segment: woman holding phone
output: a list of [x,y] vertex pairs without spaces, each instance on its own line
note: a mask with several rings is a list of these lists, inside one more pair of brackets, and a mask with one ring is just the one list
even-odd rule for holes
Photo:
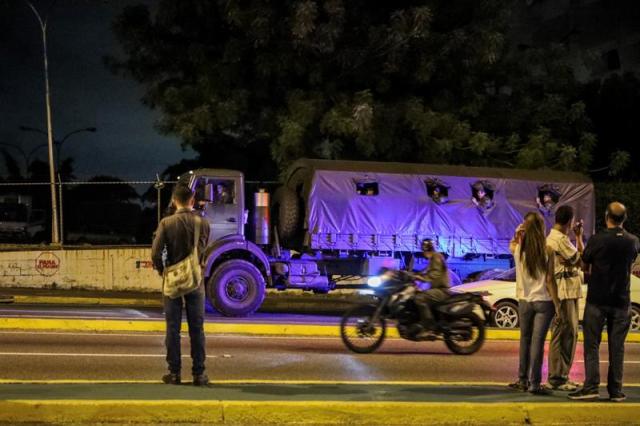
[[529,392],[538,395],[547,395],[553,392],[541,385],[541,372],[544,353],[544,344],[549,327],[559,305],[556,284],[554,278],[554,252],[546,246],[545,227],[543,219],[538,212],[530,212],[525,215],[523,223],[518,226],[515,234],[510,243],[510,249],[514,257],[516,269],[516,293],[519,303],[520,333],[519,366],[519,376],[517,381],[508,386],[513,389]]

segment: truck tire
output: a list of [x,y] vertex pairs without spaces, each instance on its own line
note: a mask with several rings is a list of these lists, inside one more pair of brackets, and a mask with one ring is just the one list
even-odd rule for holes
[[279,237],[284,244],[290,243],[296,237],[298,233],[301,221],[301,214],[300,201],[294,190],[284,187],[280,187],[276,192],[274,196],[274,204],[277,209],[274,213],[277,214],[277,228]]
[[255,312],[261,305],[265,297],[266,285],[263,275],[257,267],[248,261],[240,259],[233,259],[224,262],[217,267],[207,282],[207,296],[213,307],[225,316],[246,316]]

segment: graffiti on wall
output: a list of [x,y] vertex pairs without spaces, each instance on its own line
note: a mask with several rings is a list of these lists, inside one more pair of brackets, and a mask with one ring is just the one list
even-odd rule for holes
[[53,276],[59,271],[60,267],[60,260],[58,256],[52,252],[42,252],[35,260],[35,268],[38,273],[43,276]]

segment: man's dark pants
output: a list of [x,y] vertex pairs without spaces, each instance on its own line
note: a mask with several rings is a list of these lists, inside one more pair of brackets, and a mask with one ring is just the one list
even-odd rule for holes
[[166,336],[165,343],[167,351],[166,359],[169,367],[169,371],[174,374],[180,374],[181,368],[180,331],[182,322],[183,300],[186,311],[191,346],[192,370],[192,374],[196,376],[204,373],[206,356],[205,352],[204,317],[204,290],[202,286],[197,290],[186,295],[182,298],[171,299],[165,296],[164,299],[164,306],[166,325]]
[[624,343],[630,327],[631,312],[630,307],[622,308],[603,306],[587,303],[585,309],[583,320],[585,375],[584,389],[597,391],[600,383],[599,356],[599,348],[605,319],[607,324],[609,359],[607,388],[610,395],[621,393],[622,389],[624,350]]
[[553,303],[549,301],[528,302],[520,299],[519,304],[520,330],[519,369],[519,379],[521,383],[528,383],[531,389],[536,389],[540,387],[541,379],[541,372],[544,355],[544,346],[548,330],[555,311]]

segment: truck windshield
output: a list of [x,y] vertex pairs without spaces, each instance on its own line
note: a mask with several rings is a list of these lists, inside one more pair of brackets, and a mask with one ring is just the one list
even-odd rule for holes
[[23,204],[0,203],[0,221],[11,222],[26,222],[28,214],[27,206]]

